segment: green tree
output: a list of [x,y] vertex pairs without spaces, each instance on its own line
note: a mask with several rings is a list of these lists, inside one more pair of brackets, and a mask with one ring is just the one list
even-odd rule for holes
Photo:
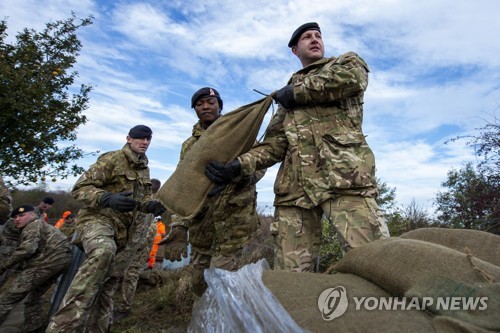
[[27,28],[17,34],[15,43],[10,44],[6,42],[7,32],[6,20],[0,21],[0,108],[1,112],[0,121],[1,132],[0,137],[0,167],[3,176],[10,178],[8,182],[12,187],[21,184],[26,185],[47,179],[66,178],[70,175],[77,175],[83,172],[82,168],[72,163],[84,155],[83,151],[70,143],[76,139],[76,128],[87,121],[82,113],[88,106],[90,85],[81,85],[78,93],[72,94],[68,92],[79,74],[75,71],[71,71],[82,45],[76,34],[77,29],[92,24],[92,16],[80,21],[73,13],[70,18],[46,24],[45,30],[38,32]]
[[394,237],[399,236],[404,233],[414,229],[430,227],[434,226],[434,222],[425,209],[416,203],[415,199],[412,199],[408,205],[399,207],[393,210],[390,214],[386,214],[387,223],[390,234]]
[[500,189],[497,182],[480,170],[476,170],[471,163],[467,163],[461,170],[449,170],[447,180],[441,184],[447,190],[438,192],[435,202],[437,209],[437,218],[440,224],[454,228],[478,229],[498,233],[498,229],[500,213],[499,207],[500,199],[499,195]]
[[467,139],[466,145],[472,147],[478,159],[476,164],[468,163],[462,169],[449,171],[447,180],[441,184],[448,190],[438,193],[435,204],[439,213],[438,219],[440,223],[449,226],[459,228],[477,229],[500,234],[500,128],[497,117],[493,115],[491,121],[487,121],[483,127],[476,129],[476,134],[456,137],[448,141],[452,142],[462,139]]

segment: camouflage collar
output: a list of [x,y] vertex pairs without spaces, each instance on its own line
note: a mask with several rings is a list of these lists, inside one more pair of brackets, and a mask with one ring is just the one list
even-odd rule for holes
[[141,169],[147,168],[148,162],[148,160],[145,154],[138,154],[133,152],[128,144],[125,144],[122,150],[127,159],[132,163],[134,168]]

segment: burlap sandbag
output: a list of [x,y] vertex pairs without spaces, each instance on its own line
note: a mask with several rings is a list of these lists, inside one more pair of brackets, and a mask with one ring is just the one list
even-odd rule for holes
[[[452,318],[467,323],[466,327],[471,327],[472,332],[474,327],[478,330],[480,328],[495,331],[500,331],[500,283],[478,283],[471,285],[436,276],[430,276],[417,283],[405,293],[405,297],[416,297],[420,299],[432,297],[433,301],[427,308],[432,314]],[[451,300],[459,298],[467,303],[468,309],[465,309],[465,305],[460,305],[456,308],[451,307]],[[447,322],[443,320],[438,327],[445,327],[446,324],[453,326],[457,323]],[[450,308],[444,308],[449,301]]]
[[494,331],[484,329],[472,324],[470,324],[461,320],[453,318],[446,316],[434,316],[433,321],[434,328],[436,333],[491,333]]
[[158,198],[167,209],[181,217],[192,218],[200,211],[204,204],[208,192],[213,184],[204,174],[205,165],[212,160],[227,163],[246,152],[254,145],[264,117],[273,99],[269,96],[253,103],[241,107],[222,116],[208,128],[194,145],[185,157],[178,165],[175,171],[163,185],[158,192]]
[[355,274],[373,282],[393,295],[402,296],[413,286],[423,280],[434,277],[439,277],[458,282],[470,284],[500,281],[500,267],[485,261],[437,244],[416,240],[394,237],[389,239],[379,240],[351,250],[334,266],[334,270],[339,272]]
[[[263,282],[279,301],[299,326],[311,332],[352,332],[433,332],[432,317],[424,311],[413,310],[366,310],[363,306],[357,311],[353,297],[379,297],[389,298],[389,294],[374,284],[360,277],[354,275],[341,273],[331,274],[300,273],[283,271],[265,271],[262,278]],[[318,306],[318,298],[325,289],[341,286],[346,289],[348,304],[346,312],[342,315],[330,321],[324,320]]]
[[498,266],[500,266],[500,236],[485,232],[476,230],[464,229],[430,228],[422,228],[407,232],[400,236],[402,238],[420,240],[438,244],[466,253],[470,250],[471,254],[476,257],[489,262]]

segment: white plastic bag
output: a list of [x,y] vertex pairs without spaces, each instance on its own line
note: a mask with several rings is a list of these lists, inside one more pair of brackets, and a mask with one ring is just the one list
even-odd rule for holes
[[264,258],[256,263],[247,265],[235,272],[218,269],[205,269],[205,278],[208,288],[200,300],[195,304],[188,332],[219,332],[223,333],[230,332],[306,332],[299,327],[271,292],[262,281],[262,272],[270,267]]

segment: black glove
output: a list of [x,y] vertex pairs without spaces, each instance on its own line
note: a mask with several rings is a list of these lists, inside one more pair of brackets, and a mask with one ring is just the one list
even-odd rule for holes
[[158,216],[164,213],[166,210],[160,202],[158,201],[153,200],[153,201],[148,202],[145,208],[146,213],[150,213],[154,215],[154,216]]
[[273,99],[287,109],[291,109],[295,107],[297,104],[294,98],[293,86],[291,85],[287,85],[282,88],[274,92],[273,97]]
[[171,261],[181,261],[183,257],[187,257],[188,238],[187,233],[187,229],[182,226],[178,225],[173,227],[167,235],[157,245],[161,245],[165,244],[164,252],[165,258]]
[[236,159],[227,164],[224,164],[220,162],[215,161],[211,161],[206,165],[205,170],[205,175],[212,181],[219,185],[229,183],[241,175],[241,165],[238,159]]
[[128,197],[128,196],[132,195],[132,192],[127,192],[113,193],[107,192],[102,195],[100,202],[100,206],[104,208],[108,207],[115,210],[122,212],[129,212],[133,210],[139,202],[133,199]]
[[207,194],[208,197],[212,197],[218,194],[224,190],[227,184],[221,184],[212,188]]

